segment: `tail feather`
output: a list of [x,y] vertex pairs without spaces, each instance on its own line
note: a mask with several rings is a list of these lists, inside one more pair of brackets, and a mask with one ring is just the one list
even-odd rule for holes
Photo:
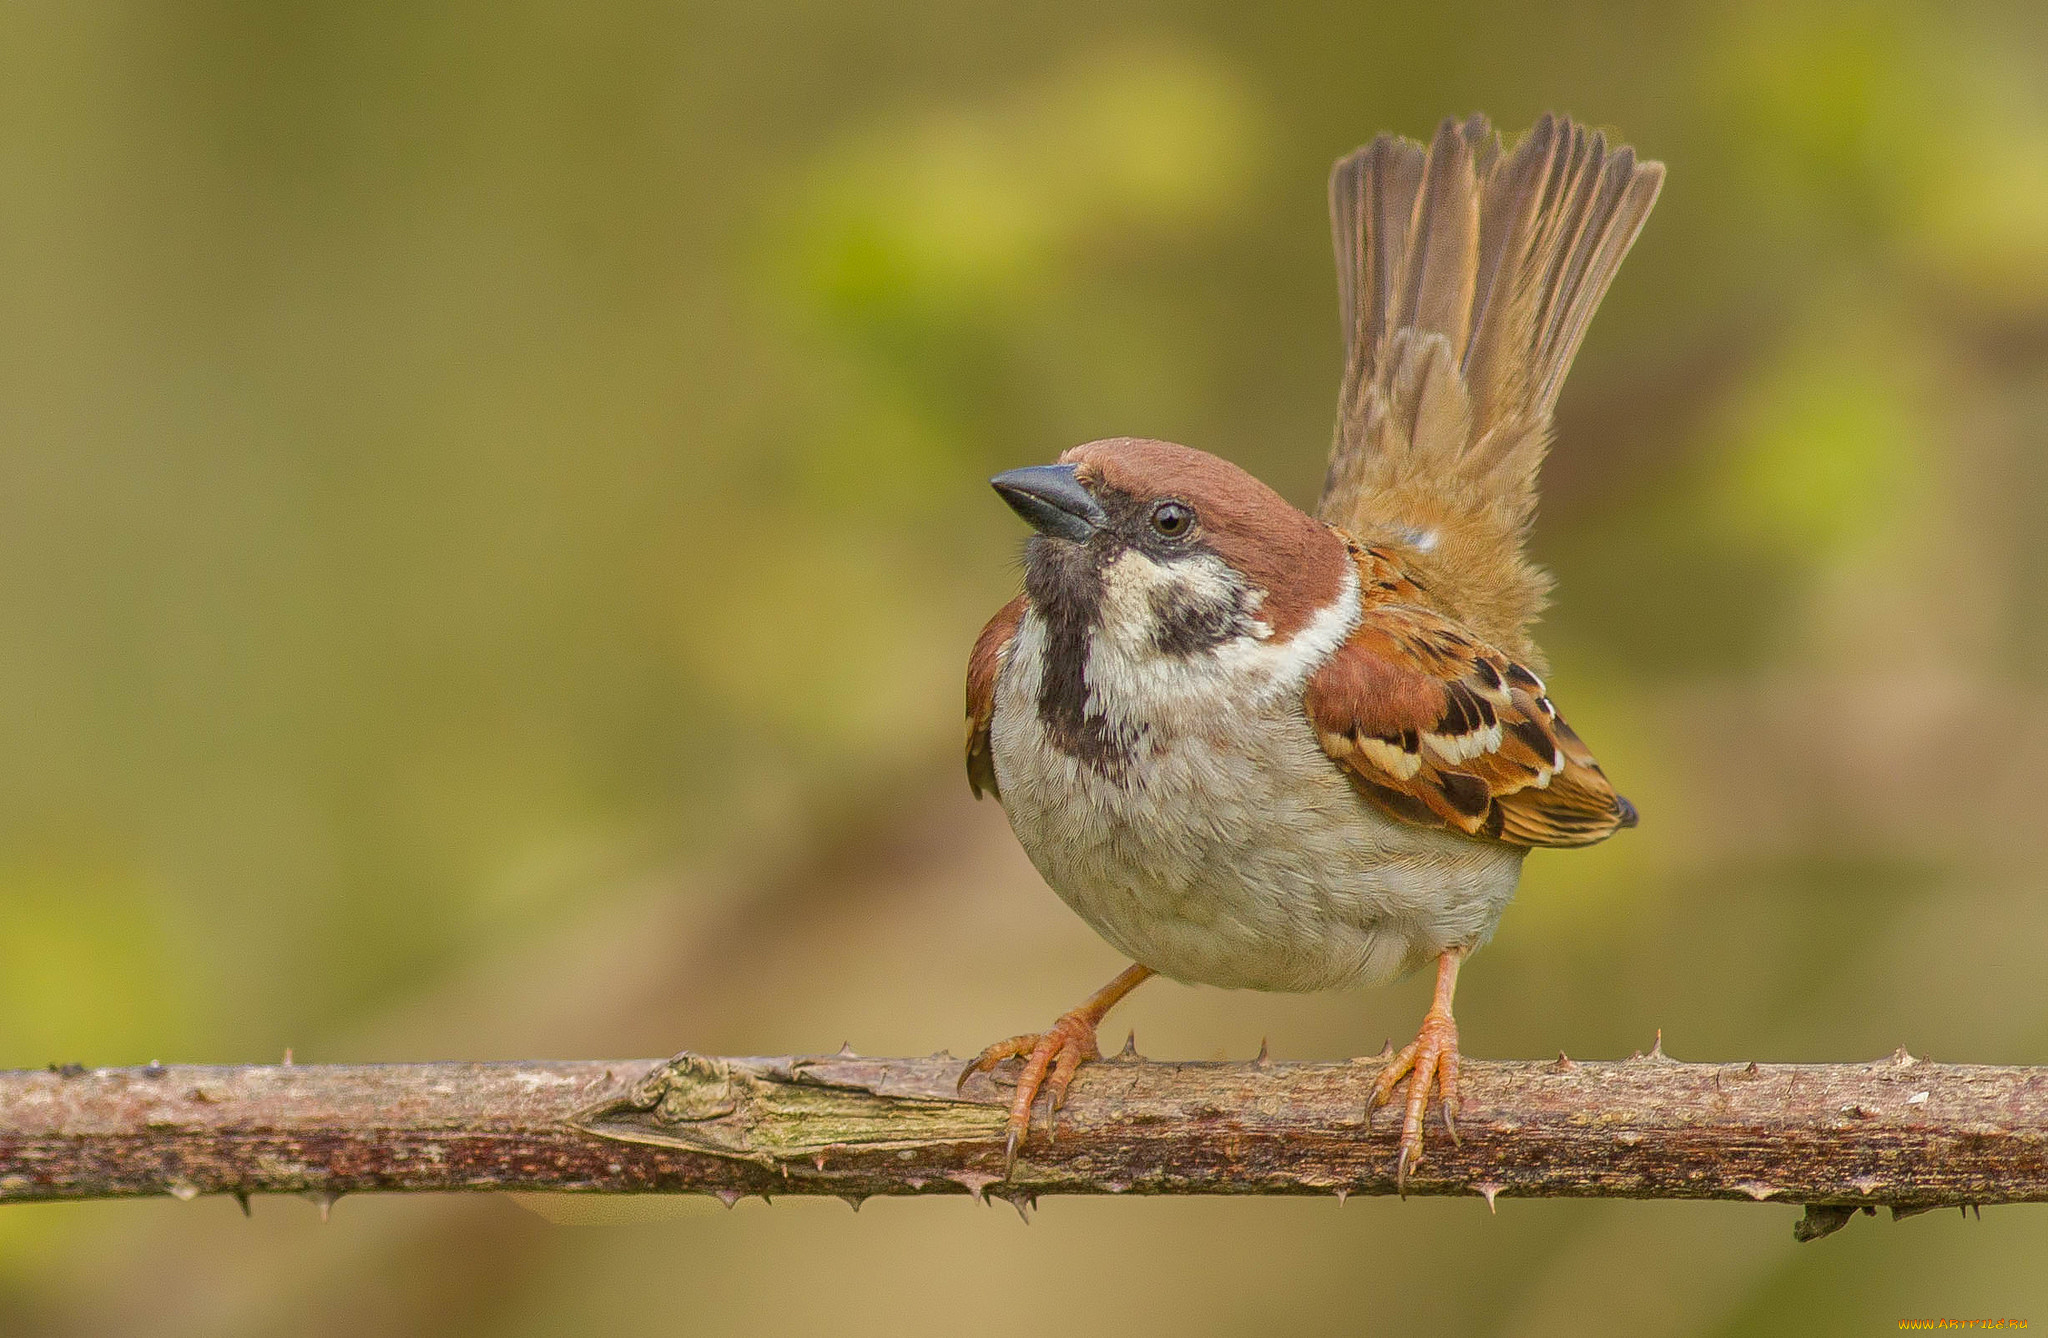
[[1441,333],[1456,347],[1463,344],[1473,302],[1479,211],[1470,144],[1448,120],[1441,128],[1425,162],[1403,264],[1392,324]]
[[1542,605],[1549,581],[1522,555],[1555,400],[1589,322],[1656,199],[1664,170],[1566,119],[1546,115],[1510,153],[1482,115],[1441,124],[1429,148],[1385,134],[1335,165],[1331,201],[1347,358],[1336,437],[1319,514],[1371,542],[1407,544],[1444,610],[1509,650],[1533,655],[1526,630]]

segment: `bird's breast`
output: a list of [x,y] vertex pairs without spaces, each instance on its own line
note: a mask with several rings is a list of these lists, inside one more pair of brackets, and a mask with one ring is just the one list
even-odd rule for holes
[[1504,849],[1398,823],[1364,802],[1318,744],[1301,706],[1306,677],[1340,645],[1357,619],[1356,587],[1282,646],[1246,639],[1191,658],[1134,654],[1106,638],[1092,638],[1081,675],[1091,727],[1115,744],[1115,762],[1072,744],[1042,703],[1049,676],[1061,673],[1059,630],[1027,611],[998,677],[990,740],[1002,801],[1020,842],[1050,885],[1107,940],[1138,961],[1177,979],[1251,988],[1305,990],[1390,979],[1448,945],[1485,936],[1511,891],[1519,859]]

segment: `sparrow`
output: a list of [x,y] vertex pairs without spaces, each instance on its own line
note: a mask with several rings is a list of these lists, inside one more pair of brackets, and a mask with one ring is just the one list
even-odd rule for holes
[[1127,437],[1093,441],[990,482],[1030,527],[1021,592],[986,625],[968,659],[966,766],[974,794],[995,796],[1036,869],[1067,905],[1134,964],[1047,1029],[989,1045],[959,1079],[1022,1060],[1007,1120],[1006,1168],[1012,1168],[1042,1093],[1049,1134],[1079,1066],[1098,1057],[1097,1026],[1115,1003],[1152,975],[1229,988],[1300,992],[1382,984],[1435,962],[1436,992],[1415,1039],[1381,1069],[1365,1102],[1366,1120],[1408,1082],[1395,1176],[1400,1185],[1420,1160],[1431,1091],[1454,1139],[1460,1050],[1451,1002],[1461,962],[1493,935],[1530,848],[1590,846],[1638,820],[1553,703],[1531,630],[1551,582],[1524,554],[1558,391],[1590,319],[1655,203],[1664,169],[1564,118],[1546,115],[1511,151],[1479,115],[1441,123],[1429,147],[1386,134],[1335,164],[1329,186],[1346,354],[1333,447],[1316,515],[1305,514],[1237,465],[1189,446]]

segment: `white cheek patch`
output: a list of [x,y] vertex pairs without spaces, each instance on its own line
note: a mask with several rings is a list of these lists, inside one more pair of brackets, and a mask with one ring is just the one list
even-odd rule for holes
[[[1103,572],[1102,620],[1094,638],[1134,658],[1150,653],[1158,626],[1157,606],[1163,595],[1177,594],[1192,604],[1236,605],[1243,585],[1221,559],[1205,553],[1163,565],[1137,550],[1125,550]],[[1254,634],[1263,637],[1271,634],[1264,624],[1254,624]]]
[[1165,730],[1216,705],[1253,710],[1281,696],[1298,693],[1308,674],[1332,654],[1356,625],[1361,611],[1357,573],[1348,563],[1339,597],[1284,643],[1274,643],[1269,624],[1253,621],[1249,634],[1226,641],[1200,656],[1184,657],[1161,654],[1154,644],[1154,596],[1169,586],[1186,595],[1214,600],[1233,598],[1241,587],[1227,565],[1210,554],[1162,565],[1138,553],[1128,551],[1105,571],[1104,620],[1092,639],[1085,675],[1089,688],[1089,711],[1139,732]]
[[1099,644],[1106,641],[1134,650],[1142,641],[1149,641],[1154,593],[1166,584],[1167,574],[1161,565],[1136,550],[1126,550],[1103,570],[1101,617],[1092,639]]

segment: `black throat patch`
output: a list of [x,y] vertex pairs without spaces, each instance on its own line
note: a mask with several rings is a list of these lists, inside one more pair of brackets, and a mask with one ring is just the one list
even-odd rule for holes
[[[1155,536],[1128,498],[1103,497],[1110,519],[1097,536],[1085,545],[1041,536],[1030,541],[1025,562],[1025,593],[1047,629],[1036,708],[1051,744],[1111,780],[1122,779],[1149,740],[1150,728],[1144,721],[1120,722],[1090,708],[1087,669],[1094,636],[1104,617],[1106,569],[1127,551],[1135,550],[1164,565],[1211,553],[1202,543],[1172,543]],[[1169,585],[1151,599],[1151,646],[1163,658],[1191,659],[1233,639],[1252,634],[1257,596],[1240,585],[1209,599]]]
[[1143,732],[1117,728],[1105,715],[1089,712],[1086,672],[1093,635],[1102,617],[1104,582],[1097,547],[1036,536],[1028,546],[1024,589],[1047,629],[1036,710],[1052,744],[1109,780],[1120,780],[1129,770]]

